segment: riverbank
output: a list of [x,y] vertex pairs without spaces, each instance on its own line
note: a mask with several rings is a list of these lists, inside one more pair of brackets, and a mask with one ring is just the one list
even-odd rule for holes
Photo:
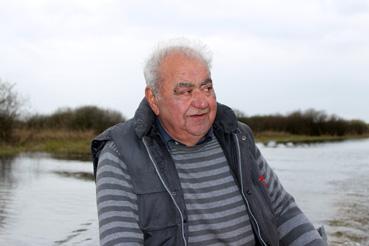
[[82,159],[88,159],[90,152],[90,142],[96,134],[92,131],[81,131],[59,130],[53,130],[49,129],[45,130],[34,130],[19,129],[15,131],[14,142],[5,144],[1,142],[0,147],[0,157],[9,156],[13,156],[25,152],[45,152],[50,153],[57,157],[59,156],[67,158]]
[[369,138],[369,134],[357,135],[332,136],[330,135],[313,136],[301,135],[296,135],[280,132],[263,132],[255,135],[256,142],[262,143],[265,145],[272,143],[277,144],[309,144],[316,143],[331,142],[335,142],[353,139],[362,139]]
[[[13,156],[25,152],[45,152],[50,153],[57,157],[81,159],[90,159],[90,142],[96,134],[92,131],[85,131],[55,130],[36,130],[19,129],[15,131],[15,139],[12,143],[4,144],[0,144],[0,157],[9,156]],[[369,134],[363,135],[337,136],[314,136],[294,135],[285,133],[273,132],[263,132],[265,133],[256,134],[255,137],[257,142],[265,144],[292,144],[309,143],[328,142],[341,141],[350,139],[369,138]]]

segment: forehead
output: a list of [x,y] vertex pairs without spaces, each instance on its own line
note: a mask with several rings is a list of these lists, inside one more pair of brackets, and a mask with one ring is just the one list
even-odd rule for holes
[[167,78],[173,79],[176,77],[189,77],[204,76],[209,76],[209,71],[207,66],[204,61],[199,58],[193,57],[180,53],[173,53],[167,55],[162,61],[160,65],[160,74],[162,79],[169,79]]

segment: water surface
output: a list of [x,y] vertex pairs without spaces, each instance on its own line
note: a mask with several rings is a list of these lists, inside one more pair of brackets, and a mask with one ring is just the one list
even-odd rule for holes
[[330,245],[369,245],[369,139],[363,140],[346,141],[337,143],[328,143],[287,147],[281,146],[274,148],[267,148],[261,145],[260,148],[265,157],[277,173],[284,186],[296,199],[299,205],[316,226],[320,225],[324,225],[329,235]]
[[48,155],[40,154],[23,155],[13,159],[2,159],[0,165],[0,245],[72,245],[97,245],[98,240],[95,195],[95,188],[92,176],[92,166],[88,162],[53,159]]
[[[91,161],[81,161],[56,159],[46,154],[25,154],[11,159],[0,159],[0,245],[10,245],[14,246],[33,245],[41,246],[46,245],[98,245],[98,231],[95,195],[95,184],[93,180]],[[369,245],[369,140],[358,140],[336,143],[317,144],[311,145],[285,146],[281,145],[274,148],[259,145],[263,154],[280,178],[284,186],[296,199],[299,205],[316,226],[324,225],[329,235],[330,245]]]

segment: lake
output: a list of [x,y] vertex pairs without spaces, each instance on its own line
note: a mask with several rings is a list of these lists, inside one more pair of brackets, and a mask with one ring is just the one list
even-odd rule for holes
[[[98,245],[98,234],[97,215],[95,199],[95,185],[93,179],[91,162],[83,161],[56,159],[47,154],[39,153],[37,154],[23,154],[13,158],[0,159],[0,245],[24,246],[31,245]],[[329,235],[330,245],[369,245],[369,139],[330,143],[303,145],[280,145],[269,147],[258,145],[263,154],[280,178],[284,186],[296,199],[298,204],[316,226],[324,225]]]

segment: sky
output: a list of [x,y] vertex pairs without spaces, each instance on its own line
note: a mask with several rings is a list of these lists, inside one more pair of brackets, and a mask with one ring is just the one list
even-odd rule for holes
[[93,105],[119,111],[127,118],[131,118],[144,95],[145,83],[142,70],[146,59],[160,41],[181,37],[203,41],[213,53],[212,77],[218,101],[242,112],[247,115],[285,113],[313,108],[348,119],[361,119],[369,123],[369,0],[238,0],[207,0],[199,1],[157,0],[153,1],[131,0],[0,0],[0,79],[16,84],[14,89],[25,99],[24,110],[29,113],[49,114],[60,108]]

